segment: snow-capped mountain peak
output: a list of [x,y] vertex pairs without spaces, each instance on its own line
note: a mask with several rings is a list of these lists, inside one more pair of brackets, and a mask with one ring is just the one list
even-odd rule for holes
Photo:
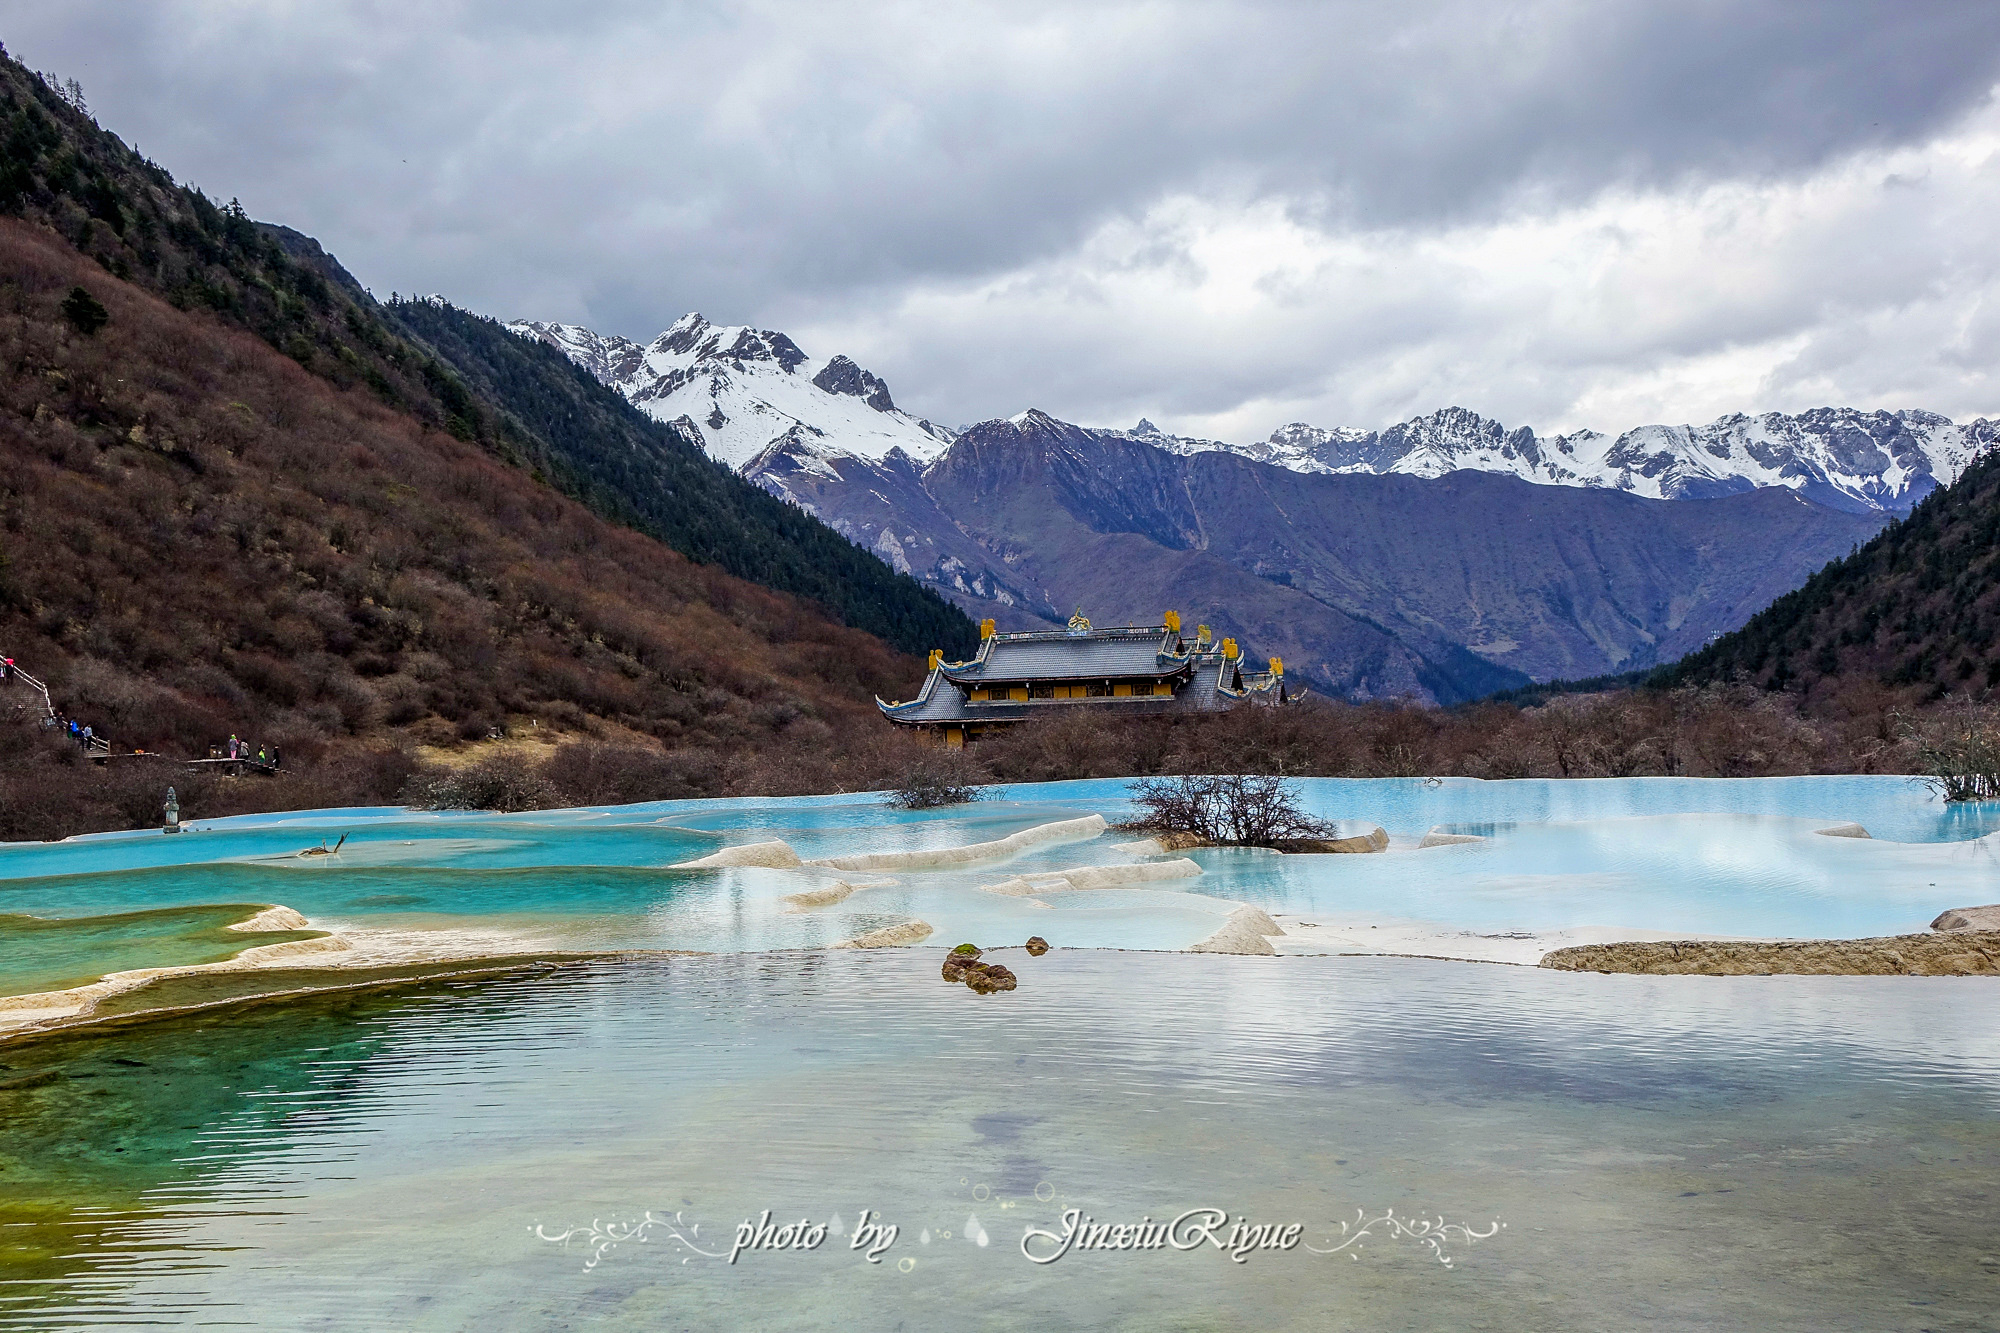
[[1962,426],[1931,412],[1821,408],[1798,414],[1729,415],[1707,425],[1645,425],[1614,436],[1591,430],[1541,437],[1528,427],[1510,428],[1466,409],[1451,406],[1381,430],[1327,429],[1296,423],[1280,427],[1266,441],[1239,446],[1163,438],[1162,445],[1186,454],[1194,447],[1217,448],[1301,472],[1399,474],[1435,478],[1460,470],[1508,473],[1539,484],[1611,488],[1653,498],[1706,498],[1766,487],[1786,487],[1825,505],[1854,510],[1905,510],[1929,491],[1952,482],[1972,459],[2000,438],[2000,423],[1982,419]]
[[549,343],[649,415],[663,422],[690,421],[711,455],[740,470],[782,439],[789,453],[804,451],[879,461],[897,449],[922,462],[937,458],[955,437],[950,430],[898,410],[885,382],[842,355],[816,362],[783,333],[751,327],[714,325],[697,312],[682,316],[646,346],[576,325],[515,321],[506,326],[515,333]]
[[[1379,430],[1285,424],[1260,441],[1244,444],[1173,435],[1143,417],[1130,430],[1089,433],[1147,444],[1183,456],[1222,451],[1302,473],[1395,473],[1432,479],[1467,470],[1508,474],[1536,484],[1608,488],[1659,499],[1707,498],[1767,487],[1786,487],[1815,502],[1853,511],[1904,511],[1934,488],[1947,484],[2000,436],[2000,422],[1978,420],[1962,426],[1931,412],[1823,408],[1796,414],[1728,415],[1706,425],[1643,425],[1614,436],[1589,429],[1544,437],[1452,405]],[[940,459],[957,433],[899,410],[885,382],[844,355],[815,360],[783,332],[715,323],[689,312],[645,345],[576,325],[516,321],[509,329],[551,344],[655,419],[686,422],[715,457],[747,473],[770,472],[769,459],[782,455],[812,474],[824,469],[812,459],[884,461],[898,450],[921,468]],[[1006,419],[1016,430],[1076,430],[1035,408]]]

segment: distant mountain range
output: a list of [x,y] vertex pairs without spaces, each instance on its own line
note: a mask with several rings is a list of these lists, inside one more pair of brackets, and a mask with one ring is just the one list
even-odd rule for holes
[[507,327],[551,346],[748,477],[966,608],[1015,629],[1062,624],[1078,605],[1101,623],[1152,619],[1169,606],[1284,659],[1293,674],[1351,698],[1411,696],[1448,703],[1537,680],[1584,677],[1666,663],[1726,633],[1958,474],[1994,441],[2000,422],[1955,423],[1930,413],[1827,409],[1686,426],[1540,437],[1453,407],[1378,432],[1286,425],[1264,442],[1241,446],[1172,435],[1143,420],[1131,430],[1090,430],[1033,410],[955,432],[900,411],[884,381],[842,356],[816,361],[780,332],[717,326],[690,314],[646,346],[574,326],[518,322]]
[[1954,480],[2000,433],[2000,423],[1983,419],[1962,426],[1931,412],[1821,408],[1798,414],[1729,415],[1705,426],[1644,425],[1614,436],[1587,430],[1541,438],[1454,406],[1378,431],[1320,428],[1298,423],[1281,427],[1262,443],[1240,446],[1168,436],[1144,420],[1129,434],[1180,453],[1219,449],[1296,471],[1327,474],[1400,474],[1432,478],[1467,470],[1513,475],[1532,483],[1610,489],[1657,499],[1711,498],[1760,488],[1787,487],[1819,503],[1852,511],[1904,512],[1931,491]]
[[1414,697],[1450,703],[1538,680],[1584,677],[1667,662],[1728,630],[1879,529],[1884,516],[1833,510],[1776,487],[1706,500],[1660,502],[1610,490],[1527,484],[1519,478],[1463,470],[1440,477],[1302,474],[1213,449],[1180,455],[1120,433],[1094,432],[1033,412],[969,428],[929,466],[895,453],[880,462],[774,448],[758,458],[757,479],[978,614],[1022,629],[1062,623],[1078,605],[1099,623],[1150,622],[1169,607],[1285,661],[1289,674],[1350,698]]
[[[1729,415],[1706,425],[1641,425],[1614,436],[1590,430],[1546,437],[1452,406],[1381,430],[1284,425],[1264,441],[1240,444],[1173,435],[1142,419],[1131,431],[1095,431],[1101,437],[1134,440],[1180,455],[1220,451],[1303,474],[1399,474],[1432,479],[1463,470],[1510,475],[1535,484],[1616,490],[1653,499],[1700,499],[1776,487],[1789,488],[1823,505],[1852,512],[1904,513],[1931,491],[1950,482],[2000,435],[2000,421],[1976,420],[1963,426],[1935,413],[1822,408],[1795,414]],[[579,326],[516,321],[507,327],[553,345],[657,420],[685,423],[716,457],[754,478],[766,451],[880,461],[897,448],[922,465],[938,459],[957,433],[897,409],[885,382],[844,356],[815,361],[782,332],[713,324],[689,313],[646,346]]]

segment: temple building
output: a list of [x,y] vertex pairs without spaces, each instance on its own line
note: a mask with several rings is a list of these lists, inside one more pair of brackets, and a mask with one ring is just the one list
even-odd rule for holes
[[1224,711],[1245,703],[1289,703],[1281,660],[1271,657],[1268,670],[1246,670],[1234,638],[1215,643],[1207,626],[1200,626],[1192,640],[1183,637],[1179,613],[1168,611],[1159,625],[1097,629],[1079,612],[1064,630],[1000,634],[985,620],[979,652],[968,662],[943,662],[941,651],[933,650],[928,674],[916,699],[895,704],[876,700],[885,717],[955,748],[988,731],[1082,707],[1115,715]]

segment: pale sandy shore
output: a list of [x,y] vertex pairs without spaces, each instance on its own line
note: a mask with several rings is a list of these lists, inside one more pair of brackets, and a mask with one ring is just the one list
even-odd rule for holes
[[1323,915],[1303,916],[1279,913],[1274,918],[1285,934],[1270,940],[1276,954],[1304,956],[1346,954],[1405,956],[1536,966],[1545,954],[1558,949],[1589,945],[1670,941],[1735,942],[1745,937],[1637,930],[1607,926],[1581,926],[1554,931],[1485,933],[1414,921],[1371,921],[1364,918],[1340,918]]
[[[315,938],[250,947],[232,958],[207,964],[135,969],[108,974],[94,983],[63,990],[0,997],[0,1037],[88,1017],[105,1000],[165,979],[224,973],[306,968],[333,973],[399,966],[498,959],[566,952],[559,943],[516,931],[471,927],[421,930],[345,929]],[[245,932],[313,929],[307,919],[289,907],[272,906],[228,928]]]

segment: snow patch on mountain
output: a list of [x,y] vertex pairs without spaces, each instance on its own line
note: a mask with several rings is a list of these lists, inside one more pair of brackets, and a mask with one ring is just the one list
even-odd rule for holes
[[1143,419],[1131,430],[1098,433],[1155,444],[1180,455],[1219,450],[1303,473],[1393,473],[1436,479],[1461,469],[1510,474],[1538,484],[1610,488],[1659,499],[1709,498],[1764,487],[1788,487],[1820,503],[1847,510],[1906,510],[1932,490],[1950,483],[2000,436],[2000,423],[1981,419],[1963,426],[1935,413],[1824,408],[1797,414],[1730,415],[1704,426],[1645,425],[1614,436],[1590,430],[1544,437],[1453,406],[1379,431],[1322,428],[1296,423],[1280,427],[1266,440],[1243,446],[1169,435]]
[[740,470],[781,442],[792,457],[848,455],[879,462],[897,449],[921,462],[937,458],[955,438],[954,432],[897,409],[886,383],[842,355],[815,361],[783,333],[742,326],[718,326],[691,312],[645,345],[576,325],[513,320],[507,326],[513,333],[547,342],[658,421],[688,421],[712,456]]

